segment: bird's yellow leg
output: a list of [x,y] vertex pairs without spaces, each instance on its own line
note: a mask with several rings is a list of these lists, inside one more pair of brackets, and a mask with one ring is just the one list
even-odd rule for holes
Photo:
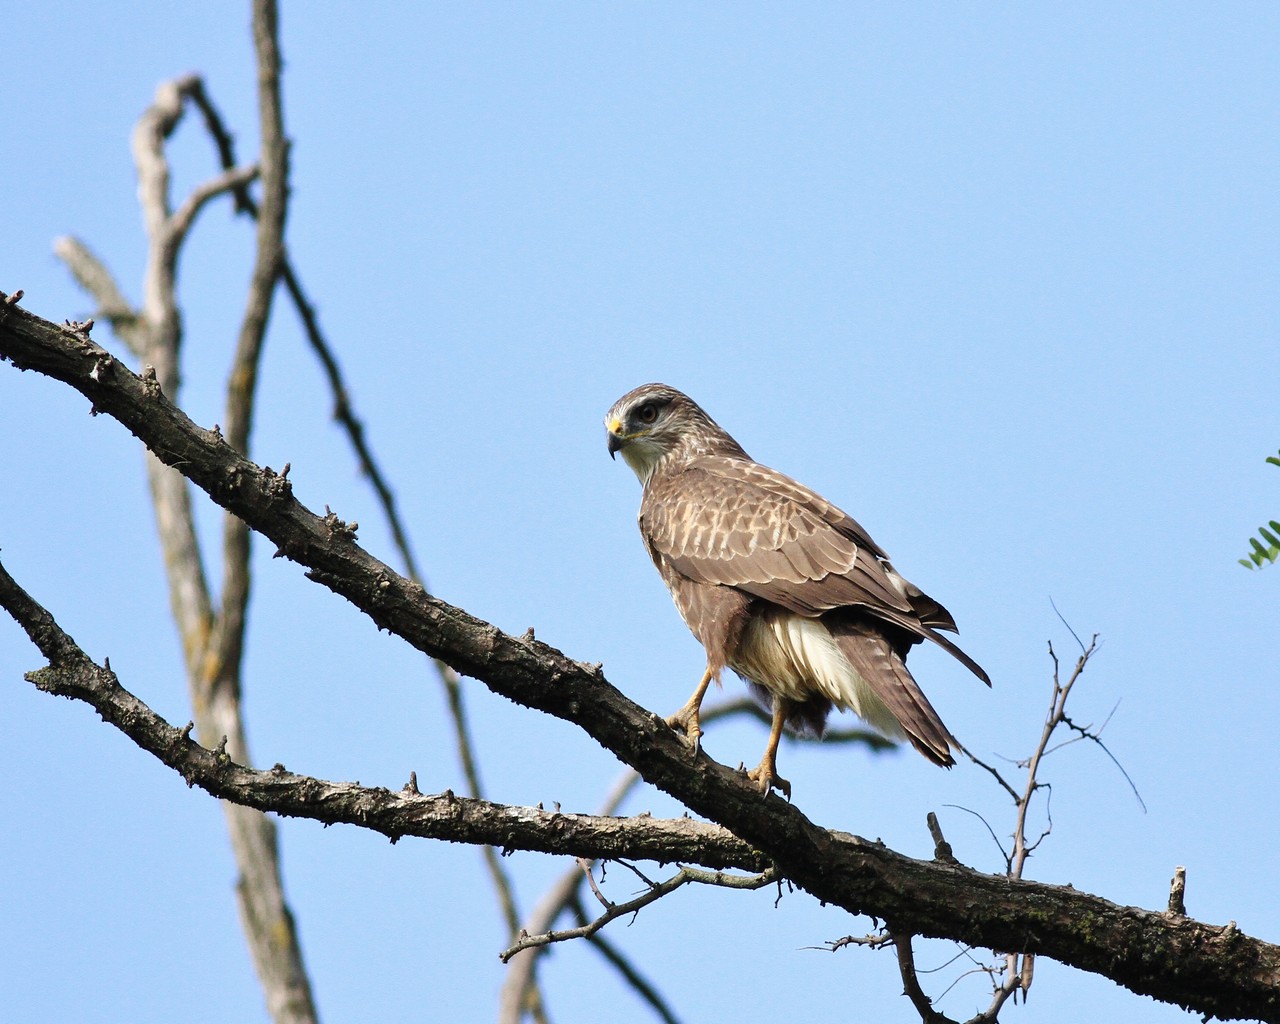
[[775,695],[773,701],[771,730],[765,752],[758,767],[748,772],[747,777],[758,786],[762,794],[767,795],[772,788],[778,788],[789,800],[791,795],[790,783],[778,775],[776,769],[776,756],[789,704],[785,699]]
[[666,723],[673,728],[683,730],[690,744],[696,749],[702,732],[699,722],[700,707],[710,683],[716,674],[709,663],[708,667],[691,697],[679,711],[666,719]]

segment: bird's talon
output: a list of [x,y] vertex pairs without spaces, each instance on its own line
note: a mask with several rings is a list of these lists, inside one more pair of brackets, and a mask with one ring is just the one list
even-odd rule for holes
[[771,789],[778,789],[789,802],[791,798],[791,786],[789,782],[777,774],[775,769],[763,763],[756,768],[745,773],[748,779],[755,784],[762,794],[767,796]]
[[684,734],[685,739],[695,751],[699,749],[702,732],[696,711],[691,714],[687,708],[665,719],[666,724],[673,729]]

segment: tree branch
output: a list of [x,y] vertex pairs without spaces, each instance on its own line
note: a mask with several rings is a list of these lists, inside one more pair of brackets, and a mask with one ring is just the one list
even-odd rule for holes
[[[187,76],[161,85],[133,131],[133,151],[148,242],[142,310],[130,317],[118,310],[124,301],[110,276],[83,246],[67,243],[58,246],[79,278],[111,312],[113,323],[125,325],[120,335],[148,367],[158,387],[170,395],[178,394],[183,327],[177,296],[177,260],[196,216],[212,197],[227,191],[243,195],[256,170],[229,168],[194,191],[175,213],[172,209],[166,143],[193,98],[204,93],[198,76]],[[168,580],[174,618],[180,634],[195,719],[207,742],[220,735],[238,760],[249,761],[239,704],[240,665],[249,587],[249,536],[244,523],[229,514],[224,521],[223,583],[216,611],[205,574],[186,480],[151,457],[147,469]],[[263,146],[261,169],[265,196],[252,283],[228,390],[227,433],[239,450],[247,452],[257,364],[279,267],[286,199],[286,153],[279,103],[280,65],[274,0],[254,0],[253,15]],[[312,1024],[317,1017],[292,918],[283,893],[275,826],[265,815],[230,802],[223,806],[239,874],[236,889],[240,917],[271,1015],[278,1024]]]
[[723,828],[686,818],[670,819],[572,814],[498,804],[452,794],[423,795],[410,785],[399,791],[351,783],[331,782],[290,772],[278,764],[269,770],[256,770],[235,762],[222,744],[212,751],[191,738],[192,726],[174,727],[121,685],[108,663],[98,666],[58,625],[52,615],[19,586],[0,563],[0,604],[24,630],[50,664],[26,675],[40,690],[87,703],[106,721],[180,775],[190,785],[241,806],[330,824],[347,823],[378,832],[395,841],[405,836],[581,857],[662,860],[675,858],[716,870],[730,868],[760,871],[767,867],[767,858]]
[[[633,899],[619,904],[605,902],[597,891],[597,895],[605,904],[604,914],[573,928],[536,934],[520,933],[513,944],[500,955],[504,963],[521,951],[572,939],[593,937],[604,926],[615,919],[635,914],[645,907],[686,885],[696,883],[731,888],[755,890],[774,881],[778,878],[772,867],[752,876],[726,875],[719,871],[709,872],[683,866],[671,877],[663,881],[650,884],[649,888]],[[590,872],[590,865],[583,863],[582,870]]]
[[[321,329],[314,305],[308,298],[284,242],[280,244],[279,277],[297,311],[304,333],[324,372],[333,397],[333,418],[343,427],[354,450],[361,470],[374,490],[407,575],[414,582],[427,586],[414,557],[405,526],[397,509],[395,496],[368,442],[364,425],[355,413],[336,355]],[[446,705],[453,727],[458,756],[470,796],[484,797],[460,683],[455,670],[437,659],[431,661],[445,694]],[[233,139],[202,83],[196,80],[188,94],[202,115],[207,129],[214,142],[225,175],[237,168]],[[518,932],[520,919],[514,888],[497,852],[487,846],[482,852],[510,937]],[[232,186],[237,210],[260,222],[263,208],[252,198],[246,183]],[[532,988],[527,995],[537,1011],[540,997]]]
[[[549,931],[562,913],[580,906],[579,891],[585,875],[575,864],[556,880],[534,907],[522,927],[511,930],[513,937],[519,932],[537,934]],[[538,959],[550,946],[532,946],[525,955],[511,959],[499,996],[498,1024],[518,1024],[535,975]],[[747,715],[768,726],[771,719],[758,702],[747,696],[722,701],[704,710],[699,721],[706,727],[732,716]],[[893,749],[895,742],[868,730],[856,727],[828,732],[822,742],[863,744],[874,750]],[[629,767],[614,781],[598,813],[611,816],[642,778]],[[620,971],[626,980],[635,987],[638,974],[628,963],[623,971],[620,954],[602,952]],[[665,1004],[647,987],[640,995],[654,1006],[660,1016],[668,1012]],[[805,737],[788,737],[795,742],[810,742]],[[599,943],[603,941],[598,934],[589,938]]]
[[356,545],[352,529],[335,515],[316,516],[293,498],[288,480],[239,456],[215,433],[198,427],[164,397],[155,381],[136,376],[88,338],[0,302],[0,355],[71,385],[137,435],[151,450],[276,544],[280,553],[308,567],[307,576],[350,600],[376,623],[516,702],[574,723],[652,783],[731,831],[772,860],[782,875],[825,902],[894,922],[895,928],[915,935],[950,938],[975,946],[1037,953],[1106,976],[1136,992],[1224,1018],[1251,1018],[1280,1022],[1280,949],[1238,931],[1116,904],[1073,889],[985,874],[942,863],[917,861],[848,834],[822,829],[777,796],[763,798],[741,775],[686,747],[658,716],[634,704],[609,684],[598,666],[585,665],[530,637],[516,638],[428,594]]

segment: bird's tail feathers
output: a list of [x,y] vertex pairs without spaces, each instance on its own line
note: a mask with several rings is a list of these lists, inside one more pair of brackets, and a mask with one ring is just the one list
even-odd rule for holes
[[841,700],[872,724],[892,734],[904,735],[917,750],[935,764],[946,767],[954,765],[951,748],[959,749],[959,743],[949,732],[886,637],[877,630],[854,621],[829,624],[832,636],[857,678],[854,688],[858,691],[856,701]]
[[942,635],[931,629],[926,629],[926,636],[953,656],[989,687],[992,685],[990,678],[984,669],[948,637]]
[[[900,627],[909,633],[912,645],[919,641],[914,638],[925,638],[937,644],[958,660],[976,676],[988,686],[992,686],[990,678],[984,669],[952,640],[938,632],[933,623],[928,621],[918,621],[888,608],[880,607],[868,607],[866,611],[880,619]],[[950,626],[943,625],[940,627],[954,631],[954,623]]]

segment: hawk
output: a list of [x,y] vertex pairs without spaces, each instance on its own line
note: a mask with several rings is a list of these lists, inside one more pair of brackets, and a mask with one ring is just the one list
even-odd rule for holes
[[706,669],[688,703],[666,721],[696,746],[700,737],[699,712],[707,688],[726,666],[745,679],[754,695],[772,711],[771,731],[760,765],[746,774],[766,795],[775,787],[790,797],[790,784],[776,773],[777,749],[783,730],[821,736],[832,707],[851,711],[884,733],[904,738],[931,762],[948,768],[955,763],[950,750],[960,748],[907,669],[904,659],[912,646],[927,638],[946,650],[989,686],[986,671],[938,630],[958,632],[952,614],[895,571],[884,552],[852,517],[797,481],[752,460],[741,446],[687,395],[656,382],[639,387],[618,399],[605,417],[610,456],[620,452],[644,485],[638,523],[645,545],[684,620],[707,654]]

